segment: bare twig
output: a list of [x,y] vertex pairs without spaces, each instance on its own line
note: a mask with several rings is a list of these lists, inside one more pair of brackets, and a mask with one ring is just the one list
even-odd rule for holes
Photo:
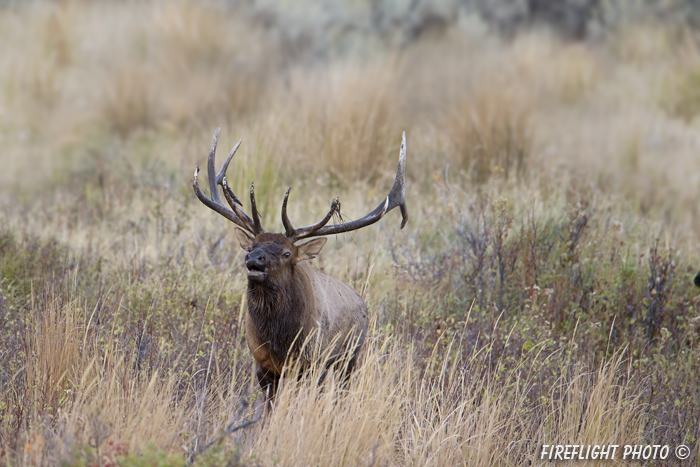
[[250,394],[248,389],[246,392],[242,400],[240,401],[238,410],[223,432],[217,436],[201,448],[193,450],[193,451],[188,460],[187,465],[192,465],[194,458],[220,442],[226,436],[235,432],[246,428],[253,425],[259,421],[261,417],[261,411],[258,410],[255,417],[242,423],[235,425],[235,424],[249,407],[249,400]]

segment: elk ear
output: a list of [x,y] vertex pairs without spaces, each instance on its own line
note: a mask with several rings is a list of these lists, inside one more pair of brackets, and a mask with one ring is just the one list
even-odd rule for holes
[[326,243],[328,238],[318,238],[298,246],[297,261],[309,260],[314,258],[321,250]]
[[235,228],[235,233],[239,241],[241,248],[249,252],[251,246],[254,241],[254,238],[240,228]]

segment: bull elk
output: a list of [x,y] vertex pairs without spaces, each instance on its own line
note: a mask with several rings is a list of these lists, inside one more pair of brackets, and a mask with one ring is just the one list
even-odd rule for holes
[[[283,234],[267,232],[262,226],[256,205],[253,183],[250,188],[251,216],[243,212],[241,202],[227,183],[226,171],[241,142],[232,149],[219,172],[215,173],[215,153],[220,129],[217,128],[212,141],[207,168],[211,197],[207,198],[198,185],[198,168],[194,172],[193,187],[196,195],[201,202],[236,225],[235,232],[241,247],[246,251],[245,262],[248,271],[246,327],[246,342],[256,362],[258,382],[270,399],[274,396],[283,367],[292,359],[300,363],[302,370],[312,363],[312,353],[306,349],[316,349],[330,358],[324,362],[327,366],[344,357],[349,373],[357,363],[358,354],[364,341],[367,327],[367,306],[359,294],[348,285],[313,268],[309,261],[319,254],[328,239],[318,238],[302,244],[296,244],[299,240],[353,231],[374,224],[395,207],[400,207],[402,218],[401,229],[405,226],[408,216],[405,200],[405,173],[406,141],[403,133],[397,172],[393,186],[388,195],[377,207],[362,218],[352,221],[329,225],[330,218],[340,214],[341,206],[338,197],[331,203],[329,211],[321,221],[305,227],[294,228],[287,214],[287,205],[291,187],[287,191],[282,204],[281,219],[285,230]],[[219,195],[219,185],[228,205],[223,204]]]

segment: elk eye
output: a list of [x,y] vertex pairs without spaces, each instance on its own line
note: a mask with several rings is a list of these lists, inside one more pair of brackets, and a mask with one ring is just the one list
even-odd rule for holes
[[284,253],[283,257],[285,258],[289,258],[291,254],[290,252],[285,252],[287,253]]

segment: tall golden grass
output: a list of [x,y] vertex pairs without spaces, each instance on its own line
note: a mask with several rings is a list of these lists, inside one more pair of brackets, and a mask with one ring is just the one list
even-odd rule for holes
[[[518,465],[538,458],[541,444],[631,444],[642,440],[643,424],[642,411],[635,391],[624,383],[630,360],[621,352],[594,369],[572,362],[566,374],[541,392],[552,395],[546,403],[531,400],[536,382],[535,368],[548,362],[542,347],[533,348],[518,367],[508,371],[504,378],[493,379],[502,369],[489,348],[470,349],[453,340],[446,354],[425,357],[373,326],[372,338],[363,354],[363,364],[346,385],[333,373],[320,387],[316,384],[324,368],[312,368],[307,379],[286,378],[272,410],[247,432],[223,439],[214,449],[229,449],[252,462],[291,464],[374,465]],[[123,456],[155,448],[206,463],[208,451],[201,448],[239,417],[259,418],[264,409],[261,398],[247,411],[239,410],[249,383],[243,374],[217,375],[216,348],[207,355],[206,377],[198,384],[183,385],[182,375],[167,375],[167,368],[156,369],[149,377],[135,370],[134,355],[120,353],[115,345],[99,350],[91,316],[86,324],[78,325],[79,306],[73,302],[61,307],[51,303],[49,310],[36,310],[43,318],[27,354],[25,383],[26,406],[39,408],[21,439],[23,453],[9,463],[48,465],[82,456],[76,450],[85,449],[84,459],[96,465],[124,462]],[[495,372],[486,369],[495,362]]]

